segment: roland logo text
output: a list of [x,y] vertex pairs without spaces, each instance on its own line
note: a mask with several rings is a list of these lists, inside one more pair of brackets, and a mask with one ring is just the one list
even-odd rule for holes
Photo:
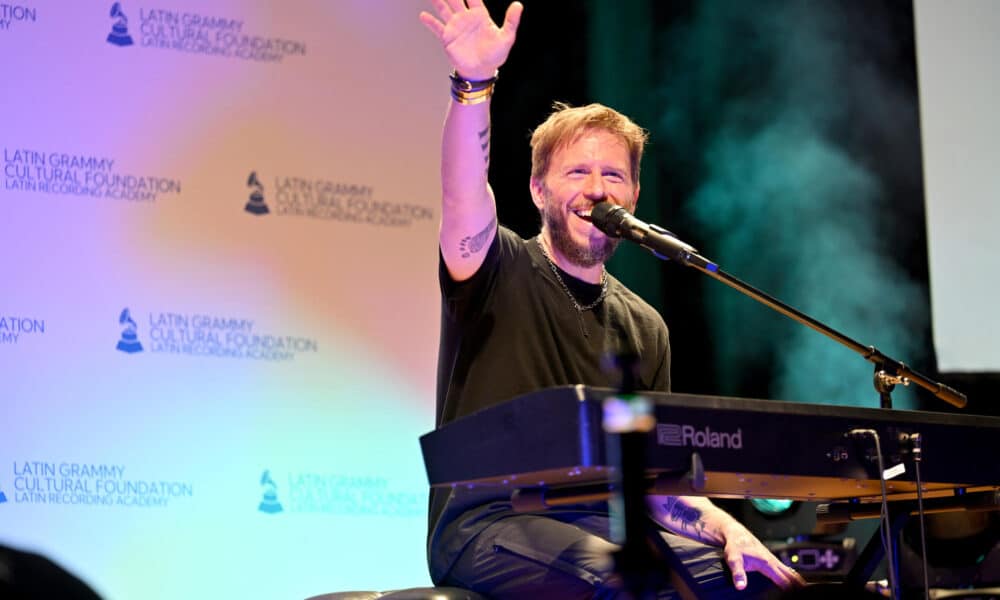
[[658,445],[675,446],[688,446],[698,448],[721,448],[738,450],[742,448],[742,429],[738,427],[735,432],[714,431],[708,426],[699,429],[692,425],[668,424],[661,424],[656,426],[657,440]]

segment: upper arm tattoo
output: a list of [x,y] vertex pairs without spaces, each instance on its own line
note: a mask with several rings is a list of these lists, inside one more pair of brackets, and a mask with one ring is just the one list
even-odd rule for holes
[[496,229],[497,223],[496,218],[493,217],[487,227],[477,234],[470,236],[466,236],[461,239],[459,244],[459,248],[462,258],[467,258],[472,254],[478,253],[483,250],[490,235]]

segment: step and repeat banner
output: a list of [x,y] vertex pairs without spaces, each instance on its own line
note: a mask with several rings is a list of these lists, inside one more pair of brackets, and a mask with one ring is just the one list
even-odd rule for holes
[[315,2],[158,0],[88,1],[26,0],[0,4],[0,41],[5,69],[0,108],[3,178],[0,205],[0,544],[43,554],[87,581],[105,598],[295,598],[342,589],[425,585],[426,478],[417,437],[432,428],[439,305],[437,292],[438,146],[447,93],[447,65],[438,45],[417,20],[420,0],[380,0]]

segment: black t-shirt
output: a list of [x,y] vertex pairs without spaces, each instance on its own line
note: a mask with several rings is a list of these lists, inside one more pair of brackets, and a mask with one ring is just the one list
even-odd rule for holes
[[[441,332],[438,365],[436,421],[438,426],[527,392],[571,384],[610,387],[617,385],[615,374],[602,369],[602,359],[611,354],[628,353],[639,357],[637,390],[670,391],[668,331],[659,313],[610,275],[605,299],[591,310],[579,312],[552,271],[536,239],[526,240],[500,226],[480,269],[467,281],[453,282],[442,260],[438,269],[442,295]],[[489,523],[512,513],[506,490],[432,490],[429,523],[429,558],[432,576],[436,581],[445,573],[465,544]],[[568,287],[587,293],[588,284],[561,274]],[[586,305],[589,299],[582,298],[577,304]]]

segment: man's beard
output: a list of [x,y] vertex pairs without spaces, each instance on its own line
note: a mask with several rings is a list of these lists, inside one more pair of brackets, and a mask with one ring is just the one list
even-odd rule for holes
[[568,227],[566,214],[562,210],[562,206],[546,197],[546,201],[542,213],[543,224],[548,230],[550,240],[554,250],[573,264],[579,267],[588,268],[605,263],[614,253],[620,239],[603,236],[598,240],[590,240],[590,244],[578,244],[572,239]]

